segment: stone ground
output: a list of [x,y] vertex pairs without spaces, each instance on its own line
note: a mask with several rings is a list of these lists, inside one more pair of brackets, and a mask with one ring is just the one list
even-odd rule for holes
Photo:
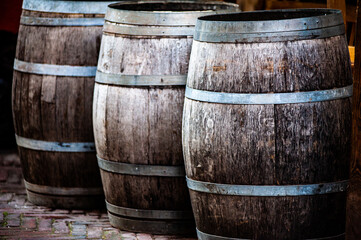
[[182,237],[172,236],[159,236],[140,233],[133,233],[121,231],[112,227],[110,225],[105,211],[94,211],[72,210],[52,209],[44,207],[36,206],[27,201],[20,165],[20,161],[15,151],[0,152],[0,239],[75,239],[111,239],[134,240],[146,240],[187,239]]

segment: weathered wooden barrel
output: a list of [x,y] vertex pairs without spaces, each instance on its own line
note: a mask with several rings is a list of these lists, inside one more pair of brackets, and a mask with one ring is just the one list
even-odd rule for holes
[[350,153],[352,76],[342,16],[339,10],[316,9],[312,10],[286,10],[253,12],[201,17],[197,22],[190,62],[185,96],[183,126],[183,149],[188,186],[199,239],[343,239],[345,227],[345,205]]
[[94,93],[93,120],[96,148],[110,222],[113,226],[124,230],[162,234],[188,234],[194,232],[194,221],[186,185],[181,142],[181,125],[186,77],[194,27],[197,17],[219,12],[235,12],[239,5],[223,3],[167,2],[158,1],[156,2],[120,3],[109,6],[106,16]]
[[92,100],[95,74],[106,8],[110,1],[91,1],[24,0],[14,68],[13,89],[13,111],[16,136],[28,198],[33,203],[50,207],[73,208],[89,208],[102,206],[104,195],[102,190],[101,181],[96,159],[91,117],[92,113]]

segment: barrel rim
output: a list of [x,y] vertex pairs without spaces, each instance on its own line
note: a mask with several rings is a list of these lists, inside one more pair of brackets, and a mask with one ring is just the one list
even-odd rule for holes
[[89,4],[91,2],[82,1],[78,1],[56,0],[24,0],[22,6],[23,10],[54,13],[65,13],[88,14],[100,14],[104,15],[106,12],[107,6],[112,3],[116,3],[116,1],[93,1]]
[[[215,15],[211,15],[200,17],[197,21],[194,39],[198,41],[213,42],[266,42],[287,41],[308,39],[325,38],[344,34],[345,32],[342,14],[340,10],[332,9],[325,9],[320,8],[316,9],[283,9],[233,13]],[[269,15],[269,17],[260,17],[260,19],[253,20],[251,16],[260,16]],[[278,18],[275,16],[283,16]]]
[[[121,2],[109,5],[107,11],[105,18],[106,21],[121,24],[139,25],[154,26],[195,26],[197,18],[203,16],[211,14],[219,14],[231,12],[235,12],[239,11],[239,5],[237,4],[216,1],[204,2],[186,1],[140,1],[136,2],[132,1]],[[182,4],[205,5],[216,6],[220,8],[223,7],[226,9],[217,9],[185,11],[172,11],[166,10],[164,11],[128,10],[116,8],[116,7],[130,5],[139,5],[158,4],[173,4],[177,3]]]

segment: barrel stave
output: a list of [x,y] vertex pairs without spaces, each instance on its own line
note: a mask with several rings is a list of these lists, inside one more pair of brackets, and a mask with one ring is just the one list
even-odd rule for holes
[[101,138],[96,138],[96,145],[98,156],[107,160],[119,162],[127,162],[137,164],[170,165],[183,165],[181,141],[181,123],[179,119],[182,115],[182,111],[184,95],[184,87],[146,88],[135,88],[116,86],[109,86],[101,84],[96,84],[95,88],[94,111],[94,130],[95,136],[104,136]]
[[88,77],[68,77],[41,75],[26,73],[14,71],[13,106],[13,111],[15,116],[15,128],[18,135],[23,137],[48,141],[63,142],[93,142],[93,135],[92,131],[87,131],[84,129],[92,129],[91,116],[94,80],[94,78]]
[[184,134],[183,143],[186,171],[188,177],[195,180],[228,184],[273,185],[306,184],[330,182],[348,179],[348,161],[350,154],[350,99],[344,99],[326,102],[300,104],[270,105],[225,105],[213,103],[206,103],[185,99],[183,130]]
[[188,66],[192,43],[192,38],[187,36],[179,37],[138,38],[137,36],[123,36],[115,34],[104,33],[101,49],[101,57],[99,58],[98,71],[109,73],[129,75],[180,75],[187,74]]
[[22,159],[22,165],[24,177],[26,181],[34,184],[48,186],[69,188],[74,187],[102,187],[99,183],[101,181],[98,175],[98,169],[96,160],[93,153],[68,153],[46,152],[32,150],[21,147],[19,152]]
[[101,36],[102,30],[101,26],[83,27],[49,26],[32,26],[20,25],[17,48],[16,58],[23,61],[35,63],[42,63],[60,65],[87,66],[96,66],[97,64],[98,49],[100,48]]

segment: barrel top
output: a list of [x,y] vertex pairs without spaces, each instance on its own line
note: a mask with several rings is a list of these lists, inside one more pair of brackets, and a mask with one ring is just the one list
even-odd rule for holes
[[171,26],[194,26],[198,17],[213,14],[233,12],[239,11],[239,6],[236,4],[221,2],[206,2],[184,1],[157,1],[145,2],[147,1],[133,2],[129,1],[109,5],[105,19],[110,22],[116,23],[136,25]]
[[91,14],[105,14],[108,5],[117,1],[78,1],[56,0],[24,0],[22,9],[26,10],[43,12],[60,13],[70,13]]
[[216,15],[202,16],[197,21],[194,39],[199,41],[212,42],[228,42],[232,43],[239,42],[270,42],[300,40],[323,38],[341,35],[345,33],[344,25],[342,15],[340,10],[330,9],[286,9],[284,10],[275,10],[233,13]]

